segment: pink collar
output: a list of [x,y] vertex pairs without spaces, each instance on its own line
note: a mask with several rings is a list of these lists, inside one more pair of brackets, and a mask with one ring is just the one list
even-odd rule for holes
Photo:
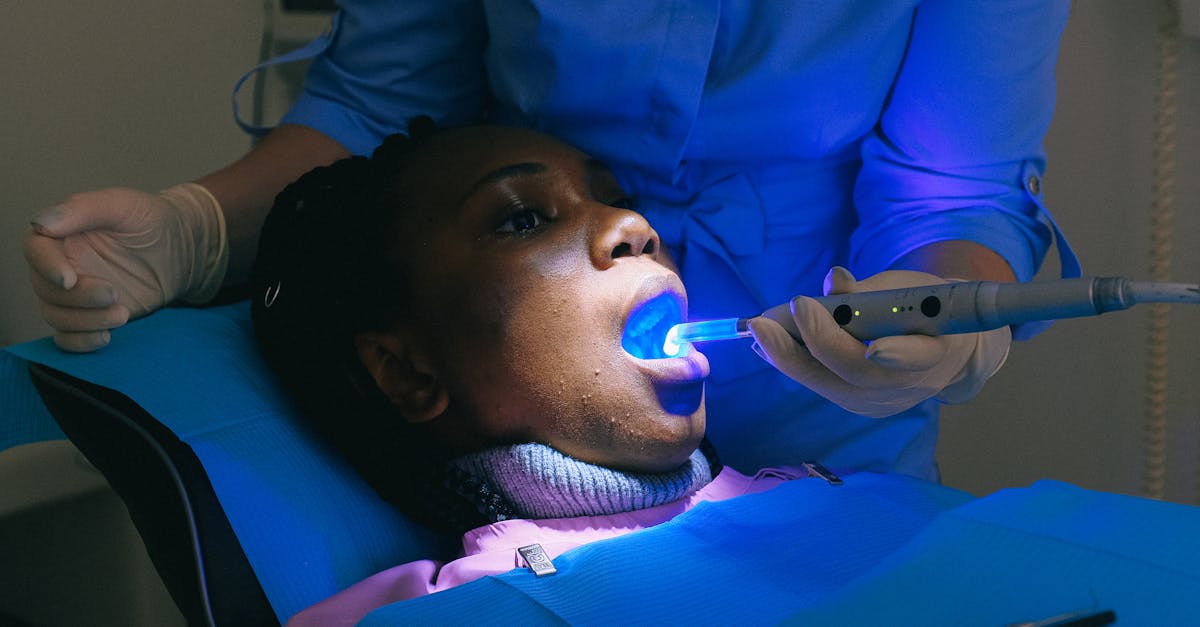
[[585,543],[655,526],[671,519],[701,502],[725,500],[736,496],[767,490],[784,481],[808,476],[808,472],[801,468],[761,469],[753,478],[726,467],[708,484],[696,492],[678,501],[644,509],[608,515],[536,520],[517,519],[502,521],[471,530],[463,535],[463,554],[469,556],[499,551],[515,554],[518,547],[537,543],[550,553],[549,545],[568,546],[555,554]]

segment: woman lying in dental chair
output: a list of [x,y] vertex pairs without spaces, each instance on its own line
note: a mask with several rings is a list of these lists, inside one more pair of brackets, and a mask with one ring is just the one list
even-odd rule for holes
[[297,625],[355,621],[375,606],[438,591],[525,563],[518,549],[535,544],[548,561],[578,545],[654,526],[702,501],[721,500],[808,475],[803,469],[778,469],[750,478],[722,465],[706,442],[703,385],[710,364],[694,349],[675,359],[639,360],[624,350],[622,337],[640,324],[627,324],[650,300],[671,299],[686,313],[686,294],[652,227],[629,207],[629,201],[605,166],[548,136],[514,128],[480,127],[437,131],[419,122],[410,137],[393,136],[370,158],[353,158],[313,171],[281,194],[264,228],[255,275],[254,324],[267,360],[325,437],[331,440],[382,495],[414,518],[434,528],[463,536],[463,555],[451,562],[416,562],[379,575],[292,619]]
[[[990,504],[934,484],[892,475],[851,475],[842,488],[809,477],[809,468],[764,469],[751,477],[724,466],[704,438],[706,357],[695,349],[675,359],[641,360],[622,348],[653,323],[639,314],[645,303],[670,298],[686,314],[685,290],[652,228],[634,211],[607,168],[570,147],[533,131],[494,127],[440,130],[418,121],[408,137],[393,136],[369,158],[351,158],[311,172],[280,194],[263,231],[254,277],[253,324],[266,358],[321,435],[334,444],[381,495],[409,516],[439,531],[462,535],[462,551],[451,559],[410,562],[377,574],[292,617],[288,624],[335,624],[417,622],[464,611],[510,621],[718,620],[732,610],[750,622],[797,620],[925,622],[934,610],[952,622],[980,616],[1034,619],[1119,601],[1150,588],[1174,599],[1196,598],[1197,577],[1161,566],[1178,558],[1174,550],[1135,551],[1150,567],[1133,584],[1117,581],[1130,562],[1111,541],[1101,558],[1079,550],[1075,537],[1056,544],[1057,523],[1073,535],[1081,502],[1117,536],[1147,520],[1070,491]],[[1013,532],[996,512],[1043,511],[1065,500],[1074,505],[1028,535]],[[914,597],[938,580],[945,589],[966,585],[946,610]],[[905,611],[885,617],[875,614],[882,606]],[[1196,519],[1185,507],[1175,520]]]

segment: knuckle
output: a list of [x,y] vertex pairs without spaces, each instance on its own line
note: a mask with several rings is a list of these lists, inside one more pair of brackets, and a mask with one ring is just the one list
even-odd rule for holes
[[30,285],[34,294],[43,305],[53,297],[52,289],[49,283],[36,272],[31,271],[29,274]]
[[44,301],[41,301],[41,314],[46,323],[57,332],[69,331],[69,329],[65,328],[64,322],[59,315],[59,308]]
[[55,334],[54,339],[56,344],[65,351],[79,353],[91,352],[103,347],[109,343],[109,335],[105,332],[65,332]]
[[58,206],[64,211],[69,211],[80,206],[87,206],[93,199],[96,192],[78,192],[68,195]]
[[110,329],[125,325],[130,320],[130,312],[123,307],[108,307],[108,323],[105,327]]
[[34,262],[34,258],[36,254],[36,243],[41,236],[39,235],[30,227],[22,241],[22,251],[24,259],[31,264]]
[[39,268],[44,265],[49,254],[46,249],[46,245],[49,241],[48,237],[41,235],[30,229],[23,241],[22,252],[24,257],[28,264],[35,268]]

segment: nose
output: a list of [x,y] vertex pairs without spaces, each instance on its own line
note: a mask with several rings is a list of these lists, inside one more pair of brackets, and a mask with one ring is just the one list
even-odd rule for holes
[[658,235],[645,219],[638,213],[625,209],[614,209],[602,219],[596,235],[593,239],[591,249],[592,261],[598,269],[606,269],[615,264],[617,259],[628,257],[648,256],[652,259],[657,259],[661,248],[661,242]]

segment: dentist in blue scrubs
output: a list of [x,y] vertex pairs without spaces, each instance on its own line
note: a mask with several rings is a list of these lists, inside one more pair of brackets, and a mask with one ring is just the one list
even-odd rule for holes
[[[349,154],[365,154],[416,115],[427,114],[445,126],[485,121],[529,127],[556,135],[608,164],[671,251],[689,289],[691,319],[750,315],[802,295],[897,287],[955,279],[1030,280],[1058,231],[1042,203],[1043,138],[1052,117],[1058,42],[1069,11],[1066,0],[686,1],[445,0],[393,2],[345,0],[314,58],[303,93],[282,122],[243,158],[218,172],[158,193],[116,188],[77,194],[35,216],[25,244],[34,288],[60,347],[75,351],[96,350],[111,341],[109,330],[170,303],[210,301],[220,287],[244,281],[264,214],[278,190],[305,171]],[[865,346],[844,333],[810,301],[797,297],[792,306],[806,345],[796,344],[769,322],[756,321],[754,348],[738,342],[704,347],[713,367],[708,389],[709,434],[727,464],[755,468],[816,459],[831,467],[898,472],[934,479],[938,404],[969,400],[1002,364],[1010,345],[1009,329],[965,336],[884,338]],[[1060,238],[1065,275],[1079,271]]]

